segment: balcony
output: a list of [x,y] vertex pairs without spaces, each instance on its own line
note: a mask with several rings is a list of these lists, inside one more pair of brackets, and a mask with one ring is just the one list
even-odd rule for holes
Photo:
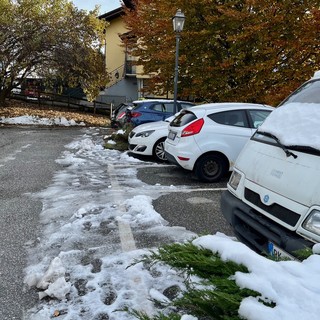
[[136,66],[133,61],[128,60],[127,62],[126,60],[125,67],[125,75],[129,77],[130,77],[136,76]]

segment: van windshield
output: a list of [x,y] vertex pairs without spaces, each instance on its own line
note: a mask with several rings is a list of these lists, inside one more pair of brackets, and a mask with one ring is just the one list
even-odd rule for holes
[[301,103],[312,103],[319,104],[319,108],[320,106],[320,79],[316,79],[306,83],[299,88],[294,92],[285,100],[279,105],[296,102]]
[[279,142],[288,148],[306,152],[314,149],[319,151],[320,149],[320,78],[317,79],[312,79],[304,84],[289,96],[279,107],[275,108],[258,129],[259,132],[266,132],[278,138]]

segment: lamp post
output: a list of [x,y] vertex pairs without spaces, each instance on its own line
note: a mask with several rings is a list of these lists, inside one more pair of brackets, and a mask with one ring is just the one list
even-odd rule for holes
[[185,20],[185,16],[184,13],[182,13],[180,9],[178,9],[175,15],[172,19],[173,23],[173,27],[176,37],[176,44],[175,61],[175,65],[174,86],[174,112],[177,112],[177,99],[178,79],[178,64],[179,50],[180,34],[183,29]]

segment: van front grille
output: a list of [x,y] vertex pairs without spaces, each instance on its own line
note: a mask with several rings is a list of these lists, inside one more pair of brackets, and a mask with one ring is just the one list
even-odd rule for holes
[[297,213],[286,208],[276,203],[272,204],[273,205],[268,206],[261,202],[259,194],[247,188],[245,188],[245,199],[256,206],[260,208],[266,212],[279,219],[287,224],[291,226],[295,226],[298,221],[300,217]]

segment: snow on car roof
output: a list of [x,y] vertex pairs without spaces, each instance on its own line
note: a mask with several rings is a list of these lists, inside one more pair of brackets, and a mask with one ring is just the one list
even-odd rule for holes
[[313,75],[312,79],[319,79],[320,77],[320,69],[319,71],[315,71],[314,75]]

